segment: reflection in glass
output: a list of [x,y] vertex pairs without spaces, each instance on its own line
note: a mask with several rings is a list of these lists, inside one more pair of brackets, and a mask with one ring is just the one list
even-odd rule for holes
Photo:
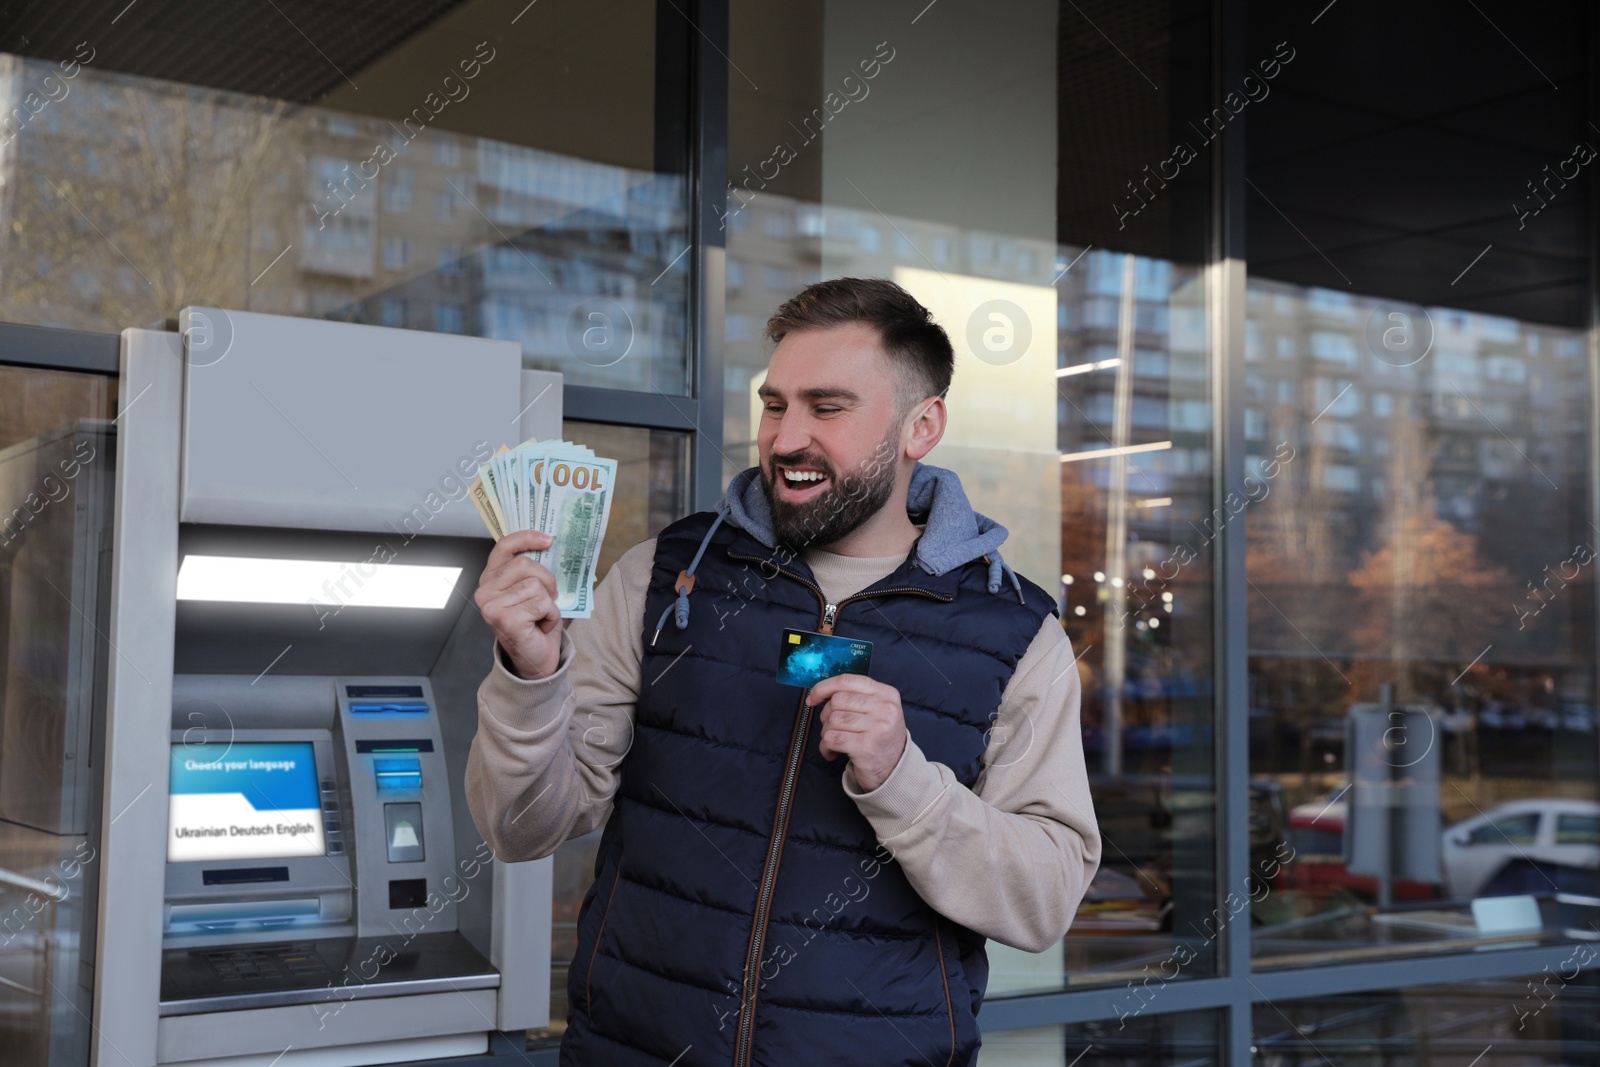
[[116,435],[111,420],[113,383],[98,376],[0,367],[0,534],[0,928],[0,1063],[28,1067],[88,1062],[98,867],[100,812],[99,774],[91,761],[103,735],[108,591]]
[[[1489,26],[1463,34],[1449,55],[1420,56],[1404,42],[1448,9],[1426,4],[1407,8],[1380,41],[1364,33],[1360,6],[1318,23],[1334,39],[1301,51],[1251,125],[1247,323],[1243,357],[1247,486],[1255,486],[1247,517],[1250,770],[1283,797],[1293,854],[1255,910],[1254,951],[1259,967],[1501,947],[1587,935],[1600,917],[1596,719],[1594,464],[1589,316],[1588,177],[1572,169],[1533,218],[1514,209],[1528,194],[1527,178],[1595,139],[1576,94],[1589,64],[1583,9],[1559,5],[1518,43],[1541,58],[1540,70],[1498,58],[1505,42]],[[1251,4],[1253,50],[1301,30],[1281,5]],[[1338,59],[1354,47],[1371,60],[1359,75]]]
[[[0,320],[112,332],[169,318],[193,303],[517,341],[528,366],[563,371],[570,383],[683,394],[687,389],[687,193],[676,114],[686,87],[656,80],[655,4],[624,0],[566,15],[533,8],[516,22],[483,0],[462,5],[409,41],[380,54],[370,47],[392,27],[343,25],[346,54],[324,37],[323,80],[286,68],[275,86],[290,97],[264,96],[254,63],[204,65],[208,90],[152,74],[173,74],[145,45],[128,47],[133,17],[86,44],[81,60],[0,54],[0,115],[29,115],[22,102],[47,90],[53,99],[0,146],[0,218],[7,240],[0,275]],[[284,17],[268,7],[232,28],[235,41],[282,30]],[[626,34],[600,30],[615,20],[629,24]]]
[[[1253,770],[1283,790],[1295,854],[1257,932],[1257,955],[1293,958],[1316,942],[1340,942],[1345,952],[1468,944],[1488,937],[1469,912],[1473,898],[1527,893],[1550,901],[1548,936],[1583,922],[1556,894],[1595,894],[1596,757],[1593,694],[1593,536],[1581,516],[1588,503],[1584,422],[1591,395],[1582,332],[1439,307],[1426,308],[1436,352],[1401,367],[1364,347],[1363,327],[1393,302],[1256,280],[1249,285],[1253,345],[1247,352],[1251,458],[1266,494],[1249,516]],[[1291,457],[1269,473],[1266,463],[1280,452]]]
[[[682,433],[566,420],[563,425],[564,438],[594,449],[598,454],[616,459],[618,485],[597,572],[602,580],[616,559],[635,545],[651,537],[689,511],[688,436]],[[567,1020],[566,977],[576,945],[576,923],[580,905],[595,876],[595,864],[602,828],[565,842],[554,854],[551,1002],[551,1030],[533,1034],[537,1040],[558,1040]]]
[[986,1032],[978,1062],[984,1067],[1176,1067],[1210,1067],[1220,1063],[1217,1017],[1212,1013],[1191,1012],[1013,1031]]
[[1600,984],[1594,971],[1579,973],[1582,966],[1596,957],[1592,946],[1576,945],[1559,966],[1527,977],[1257,1004],[1254,1008],[1253,1061],[1258,1067],[1297,1067],[1333,1063],[1348,1067],[1383,1067],[1401,1063],[1424,1067],[1540,1067],[1595,1062],[1600,1053]]
[[1151,970],[1166,979],[1210,970],[1218,931],[1209,903],[1215,799],[1212,781],[1211,542],[1220,530],[1210,516],[1209,377],[1202,277],[1198,269],[1129,254],[1089,251],[1063,279],[1057,396],[1062,490],[1061,616],[1082,659],[1084,743],[1105,850],[1102,867],[1068,935],[1068,973],[1093,979]]
[[[1183,101],[1204,99],[1206,66],[1204,5],[1144,2],[1016,9],[997,19],[991,4],[946,0],[917,22],[915,39],[898,20],[867,5],[822,4],[823,10],[736,4],[732,12],[733,60],[761,89],[730,76],[729,214],[727,218],[725,476],[755,463],[764,325],[781,300],[827,276],[889,277],[908,288],[948,331],[957,353],[946,434],[928,462],[957,471],[975,508],[1008,526],[1005,560],[1058,597],[1062,623],[1080,660],[1084,749],[1104,845],[1101,866],[1064,942],[1035,955],[989,941],[989,998],[1140,979],[1159,971],[1166,980],[1214,972],[1216,814],[1211,616],[1211,386],[1203,243],[1206,167],[1190,168],[1134,219],[1117,216],[1141,167],[1171,153],[1168,131]],[[1267,855],[1281,839],[1281,819],[1262,833]],[[813,111],[836,87],[849,101]],[[1120,56],[1098,29],[1132,50]]]

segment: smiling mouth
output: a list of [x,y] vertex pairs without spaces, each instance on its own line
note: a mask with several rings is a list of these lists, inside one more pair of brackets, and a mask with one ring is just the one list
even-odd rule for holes
[[824,471],[808,468],[779,468],[781,482],[786,488],[794,492],[801,493],[820,488],[830,480]]

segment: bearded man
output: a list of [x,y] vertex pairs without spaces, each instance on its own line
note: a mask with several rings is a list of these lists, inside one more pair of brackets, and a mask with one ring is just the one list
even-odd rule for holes
[[[981,1043],[977,1017],[988,979],[986,939],[1038,953],[1062,938],[1099,862],[1100,846],[1080,743],[1080,678],[1052,596],[1013,573],[998,553],[1007,530],[972,509],[955,474],[920,462],[942,438],[955,356],[947,335],[922,305],[889,280],[841,278],[813,284],[782,305],[766,326],[773,348],[760,395],[759,465],[734,477],[716,511],[687,516],[623,555],[599,585],[592,617],[563,629],[551,573],[521,553],[549,547],[550,538],[534,530],[505,536],[491,552],[475,601],[497,635],[466,776],[474,823],[503,862],[540,858],[603,825],[593,884],[582,902],[568,984],[562,1067],[971,1065]],[[871,652],[867,673],[837,673],[799,689],[779,679],[786,642],[825,650],[836,639]]]

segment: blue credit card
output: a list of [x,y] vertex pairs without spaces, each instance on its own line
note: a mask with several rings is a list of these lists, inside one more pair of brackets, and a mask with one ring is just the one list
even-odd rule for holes
[[788,629],[783,632],[777,679],[780,684],[807,688],[829,677],[846,673],[866,675],[869,671],[872,648],[872,642],[813,632]]

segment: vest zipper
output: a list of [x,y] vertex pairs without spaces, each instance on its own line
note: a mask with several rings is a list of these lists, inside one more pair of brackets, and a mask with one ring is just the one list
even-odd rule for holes
[[[808,702],[810,691],[808,687],[802,694],[779,795],[774,825],[758,893],[741,989],[741,1005],[736,1036],[734,1067],[749,1067],[752,1057],[754,1016],[759,977],[759,966],[783,842],[786,836],[799,771],[808,738],[811,707]],[[837,604],[829,603],[821,588],[810,580],[779,567],[778,572],[812,589],[823,607],[818,632],[831,634],[840,608],[852,602],[885,595],[915,594],[946,602],[955,598],[915,587],[903,587],[865,592],[843,599]],[[728,553],[730,558],[762,563],[771,561]]]

